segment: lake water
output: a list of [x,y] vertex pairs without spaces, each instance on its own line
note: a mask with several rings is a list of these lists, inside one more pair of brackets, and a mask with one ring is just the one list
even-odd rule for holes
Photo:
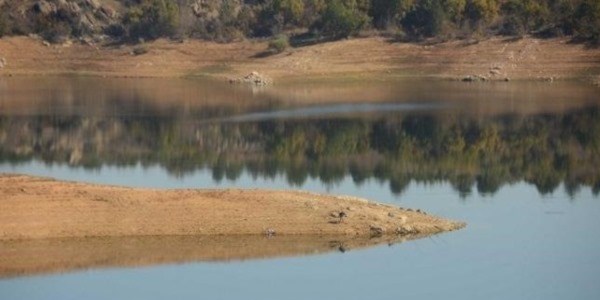
[[295,189],[363,197],[376,201],[423,209],[430,213],[467,222],[463,230],[397,244],[300,256],[289,255],[225,261],[189,260],[183,263],[146,264],[142,267],[121,266],[75,269],[62,273],[44,273],[0,279],[0,299],[400,299],[598,299],[600,295],[600,205],[600,89],[576,83],[484,83],[403,81],[397,82],[288,85],[257,89],[192,80],[67,78],[1,78],[0,83],[0,172],[24,173],[79,181],[141,187],[180,188],[225,187]]

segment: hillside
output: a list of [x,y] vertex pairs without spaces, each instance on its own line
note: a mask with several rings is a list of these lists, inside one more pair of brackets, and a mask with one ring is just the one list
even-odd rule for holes
[[0,35],[18,35],[37,34],[52,42],[60,42],[70,37],[77,38],[135,42],[163,37],[180,38],[195,38],[225,42],[251,38],[275,37],[283,41],[289,39],[292,46],[339,39],[362,34],[366,32],[378,32],[404,40],[419,41],[426,39],[447,40],[496,36],[522,36],[530,34],[542,37],[554,37],[567,36],[576,41],[598,44],[600,40],[600,2],[591,0],[336,0],[100,0],[0,0]]
[[[331,1],[309,0],[278,0],[256,1],[222,0],[28,0],[24,1],[0,0],[0,68],[0,75],[80,74],[110,76],[155,77],[207,76],[223,78],[234,78],[256,71],[278,80],[287,78],[309,80],[331,77],[355,78],[422,77],[499,80],[528,79],[549,81],[578,78],[598,83],[600,71],[600,51],[594,45],[600,35],[600,2],[585,0],[529,0],[524,2],[508,0],[470,0],[462,1],[440,0],[397,0],[384,2],[392,6],[386,7],[379,1],[357,0]],[[527,2],[529,6],[516,5]]]

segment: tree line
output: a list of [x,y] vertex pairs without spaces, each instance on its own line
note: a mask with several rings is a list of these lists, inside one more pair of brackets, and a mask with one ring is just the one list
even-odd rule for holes
[[[211,0],[118,0],[123,8],[117,21],[112,21],[102,28],[103,32],[119,39],[131,41],[164,37],[189,37],[225,41],[243,38],[278,37],[282,34],[290,35],[292,40],[300,43],[344,38],[367,32],[390,34],[397,38],[412,41],[432,38],[442,40],[500,35],[517,36],[531,34],[542,37],[569,36],[581,41],[600,43],[600,1],[596,0]],[[56,30],[75,35],[85,34],[78,26],[78,20],[66,13],[58,13],[50,18],[45,17],[42,23],[33,22],[28,26],[16,26],[17,17],[8,9],[13,1],[5,1],[0,12],[0,35]],[[28,18],[35,19],[35,14],[28,14]]]

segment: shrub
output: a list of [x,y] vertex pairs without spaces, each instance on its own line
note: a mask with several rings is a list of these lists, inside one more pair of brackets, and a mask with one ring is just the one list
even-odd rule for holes
[[403,28],[411,37],[416,38],[431,37],[439,34],[442,30],[444,21],[446,17],[444,9],[440,1],[438,0],[422,0],[415,5],[406,15],[401,22]]
[[145,54],[149,52],[148,47],[144,45],[139,45],[135,47],[134,46],[132,53],[136,56]]
[[497,16],[498,12],[498,0],[468,0],[465,4],[464,11],[464,16],[465,20],[469,23],[470,27],[474,29],[479,29],[486,26],[488,24]]
[[155,39],[163,36],[167,36],[171,37],[175,35],[179,24],[179,7],[177,3],[173,1],[163,0],[142,0],[140,4],[130,7],[124,18],[124,23],[128,29],[129,39],[136,40],[140,38]]
[[58,21],[53,19],[39,18],[36,25],[38,33],[47,41],[54,43],[61,43],[65,41],[71,35],[72,31],[72,27],[66,22]]
[[1,3],[0,5],[0,37],[4,37],[3,36],[8,33],[8,17],[6,13],[5,12],[5,8]]
[[356,1],[331,0],[328,4],[319,23],[317,23],[317,28],[321,28],[323,34],[328,37],[336,39],[345,38],[357,33],[361,29],[364,27],[368,20],[368,18],[366,14],[358,9]]
[[582,39],[587,40],[595,44],[600,44],[600,1],[596,0],[583,0],[576,9],[574,17],[575,23],[575,30],[578,37]]
[[502,32],[503,34],[514,35],[522,35],[537,30],[545,24],[548,13],[547,7],[543,5],[538,1],[530,0],[510,0],[502,4],[501,10],[504,16],[504,22]]
[[280,35],[270,41],[268,45],[268,49],[273,52],[276,53],[280,53],[286,50],[289,46],[289,40],[287,36],[285,35]]
[[104,33],[114,38],[120,39],[126,37],[127,33],[127,31],[125,27],[121,24],[110,24],[109,26],[105,28]]

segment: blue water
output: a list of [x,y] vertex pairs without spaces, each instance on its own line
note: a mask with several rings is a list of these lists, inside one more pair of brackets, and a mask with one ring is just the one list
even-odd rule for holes
[[[5,79],[0,94],[0,172],[21,173],[69,180],[138,187],[167,188],[207,188],[222,187],[300,189],[324,193],[351,195],[410,208],[420,208],[432,214],[466,222],[466,229],[393,245],[299,257],[265,259],[236,262],[201,262],[130,268],[109,268],[0,279],[0,300],[30,299],[365,299],[600,299],[600,197],[592,192],[598,171],[577,164],[578,155],[587,155],[592,166],[598,165],[598,152],[593,152],[599,129],[587,124],[598,124],[598,88],[568,83],[553,84],[521,83],[480,85],[476,84],[416,82],[336,89],[340,99],[330,99],[335,105],[316,107],[302,95],[313,95],[309,88],[270,94],[269,90],[259,93],[191,81],[83,79],[12,79]],[[371,168],[365,181],[357,185],[345,168],[340,178],[307,165],[307,179],[300,184],[291,184],[284,163],[271,176],[269,167],[259,166],[251,173],[255,155],[273,155],[243,148],[257,141],[269,146],[269,129],[284,127],[291,132],[305,133],[309,143],[317,130],[328,130],[324,136],[333,136],[340,125],[353,134],[364,128],[403,139],[393,128],[401,128],[418,142],[419,150],[430,151],[428,145],[446,141],[438,136],[454,124],[476,129],[497,128],[506,130],[505,142],[514,132],[532,140],[534,154],[525,159],[516,148],[514,162],[551,157],[550,164],[515,164],[507,175],[498,163],[492,171],[484,168],[494,155],[481,160],[481,171],[489,171],[492,179],[498,179],[499,189],[493,193],[496,181],[477,176],[470,193],[460,193],[448,182],[452,175],[445,166],[415,165],[405,173],[410,183],[399,193],[389,186],[395,174],[379,176]],[[222,150],[224,164],[241,161],[242,173],[234,181],[222,176],[216,181],[212,168],[220,167],[221,160],[204,154]],[[386,91],[375,104],[344,103],[344,98],[365,90],[370,94]],[[437,160],[461,172],[470,170],[468,155]],[[79,141],[87,158],[68,165]],[[181,161],[187,152],[177,152],[179,145],[187,147],[196,163]],[[390,114],[375,126],[374,113]],[[228,126],[202,125],[209,120],[219,120]],[[349,139],[350,134],[337,136],[339,146]],[[316,163],[308,157],[305,161],[326,169],[330,165]],[[551,146],[541,149],[534,147],[540,140]],[[557,169],[559,181],[546,180]],[[378,155],[394,156],[373,146]],[[580,189],[564,184],[573,179]],[[540,182],[537,188],[524,180]],[[568,130],[578,130],[576,140]],[[166,96],[183,98],[163,101]],[[459,123],[470,117],[474,123]],[[343,122],[332,119],[343,114]],[[173,149],[166,143],[176,140]],[[484,127],[493,118],[492,127]],[[261,126],[250,122],[265,121]],[[287,131],[277,137],[285,139]]]
[[[600,293],[597,281],[600,276],[600,234],[596,231],[600,226],[600,200],[587,189],[583,189],[574,196],[569,196],[562,187],[549,195],[541,196],[533,186],[523,183],[505,186],[493,195],[472,194],[463,199],[447,184],[412,184],[399,196],[393,195],[385,185],[371,179],[357,187],[349,176],[336,184],[326,186],[311,178],[300,188],[314,191],[359,196],[408,207],[422,208],[431,213],[467,222],[468,226],[462,230],[390,246],[380,246],[369,249],[302,257],[226,263],[196,263],[136,268],[90,270],[74,273],[16,278],[0,281],[1,299],[159,299],[169,298],[200,299],[395,299],[409,297],[421,299],[567,299],[596,299]],[[62,179],[121,185],[174,188],[215,186],[209,171],[200,170],[177,179],[158,167],[132,167],[128,168],[106,167],[92,171],[56,165],[51,167],[36,161],[16,166],[0,164],[0,172],[14,172],[57,177]],[[288,184],[282,175],[273,179],[255,178],[244,172],[237,181],[222,181],[218,186],[286,188]]]

